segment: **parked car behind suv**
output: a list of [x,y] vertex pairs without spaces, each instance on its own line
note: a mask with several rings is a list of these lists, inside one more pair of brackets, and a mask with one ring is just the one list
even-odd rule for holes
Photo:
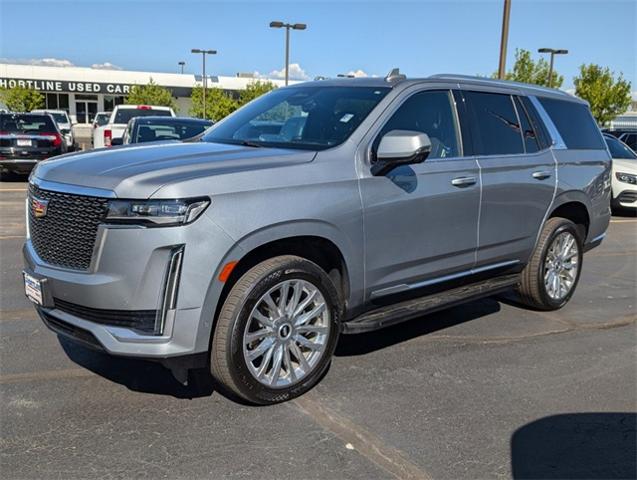
[[62,110],[34,110],[30,113],[47,113],[52,116],[64,138],[68,151],[73,151],[77,149],[77,146],[72,128],[72,123],[66,111]]
[[40,113],[0,113],[0,173],[28,174],[37,163],[50,157],[66,153],[67,148],[59,128],[51,115]]
[[614,136],[609,134],[603,134],[613,161],[612,168],[612,191],[611,206],[615,209],[626,209],[637,210],[637,154],[625,144]]
[[161,360],[184,383],[190,368],[207,366],[225,391],[258,405],[284,401],[306,392],[324,376],[340,334],[365,332],[421,317],[425,313],[509,289],[517,289],[522,303],[540,311],[562,308],[574,294],[582,269],[583,253],[602,242],[609,222],[611,159],[586,102],[556,90],[507,82],[458,76],[440,76],[410,80],[393,71],[387,78],[345,79],[310,82],[274,90],[250,103],[211,127],[199,142],[150,144],[75,154],[37,166],[29,187],[29,236],[25,245],[25,288],[45,323],[54,331],[115,355]]
[[129,122],[121,139],[113,140],[111,145],[143,143],[158,141],[172,141],[186,140],[200,135],[208,128],[213,125],[213,121],[188,117],[134,117]]
[[170,107],[142,105],[117,105],[114,109],[108,121],[105,125],[95,127],[93,130],[93,145],[95,148],[106,147],[110,147],[113,139],[117,139],[121,138],[129,120],[135,117],[148,116],[160,116],[175,117],[174,111]]

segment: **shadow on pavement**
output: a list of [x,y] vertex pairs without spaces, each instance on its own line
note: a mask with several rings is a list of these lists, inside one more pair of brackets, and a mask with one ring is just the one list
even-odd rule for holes
[[500,304],[495,298],[487,298],[464,304],[463,305],[420,317],[397,325],[368,333],[349,335],[341,335],[335,354],[337,356],[353,356],[367,354],[397,344],[482,317],[496,313],[501,310]]
[[515,432],[511,440],[511,455],[513,479],[633,479],[637,477],[636,459],[637,455],[637,413],[574,413],[551,416],[539,419],[522,427]]
[[58,340],[68,357],[75,363],[109,380],[125,386],[133,391],[172,396],[176,398],[186,398],[190,399],[212,395],[215,390],[212,378],[208,372],[197,370],[191,376],[187,385],[183,385],[176,380],[170,371],[158,363],[139,359],[117,357],[83,347],[58,335]]

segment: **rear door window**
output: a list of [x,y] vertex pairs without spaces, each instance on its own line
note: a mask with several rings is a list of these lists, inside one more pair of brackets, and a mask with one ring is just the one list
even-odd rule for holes
[[526,153],[534,153],[540,150],[540,145],[535,130],[532,126],[528,116],[518,97],[514,97],[514,101],[520,122],[522,135],[523,135],[525,149]]
[[606,146],[599,129],[592,116],[588,107],[584,104],[571,101],[558,100],[551,98],[546,98],[538,97],[538,99],[552,120],[560,134],[568,149],[605,149]]
[[521,131],[511,95],[470,91],[463,91],[469,113],[475,154],[480,155],[496,155],[519,154],[524,153]]

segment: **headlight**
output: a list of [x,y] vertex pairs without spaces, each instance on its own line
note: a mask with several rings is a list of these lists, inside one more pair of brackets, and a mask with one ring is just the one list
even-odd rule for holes
[[621,182],[637,185],[637,175],[630,174],[621,172],[616,172],[616,178]]
[[106,223],[115,224],[126,224],[143,225],[149,227],[174,226],[189,224],[198,218],[210,204],[210,198],[194,198],[192,199],[158,200],[113,200],[109,202],[109,207],[106,218]]

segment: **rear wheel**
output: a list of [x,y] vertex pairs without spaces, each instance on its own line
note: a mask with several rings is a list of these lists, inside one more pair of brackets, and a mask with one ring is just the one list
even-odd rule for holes
[[523,271],[519,291],[523,303],[535,308],[543,310],[555,310],[561,308],[569,301],[575,290],[580,276],[583,256],[582,251],[582,240],[576,225],[568,219],[556,217],[548,220],[543,228],[535,251],[529,263]]
[[231,393],[256,404],[271,404],[287,400],[303,394],[316,384],[328,368],[339,334],[339,312],[337,291],[327,274],[315,264],[299,257],[281,256],[260,263],[243,275],[232,288],[219,314],[212,342],[211,371],[216,380]]

